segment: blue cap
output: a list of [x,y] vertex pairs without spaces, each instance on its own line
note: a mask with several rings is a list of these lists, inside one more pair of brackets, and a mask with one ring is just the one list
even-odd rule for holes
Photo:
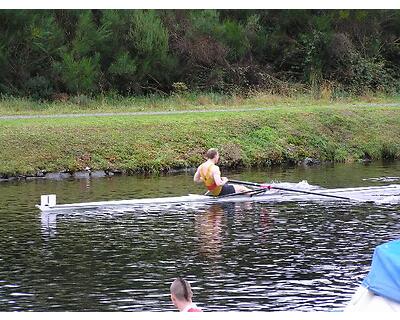
[[395,240],[383,244],[376,247],[373,256],[370,272],[361,284],[377,295],[381,296],[400,303],[400,240]]

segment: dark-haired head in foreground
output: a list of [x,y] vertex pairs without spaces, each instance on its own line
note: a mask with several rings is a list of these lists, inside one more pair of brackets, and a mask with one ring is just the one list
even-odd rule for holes
[[196,306],[197,305],[192,302],[192,298],[193,294],[189,282],[178,276],[172,283],[170,287],[171,297],[172,302],[179,311],[184,312],[201,312],[202,310]]

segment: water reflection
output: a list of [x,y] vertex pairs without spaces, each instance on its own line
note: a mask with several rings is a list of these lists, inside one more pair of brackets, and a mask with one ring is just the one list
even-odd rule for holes
[[41,220],[41,229],[42,235],[44,239],[49,238],[55,237],[57,233],[57,214],[49,213],[42,212],[40,222]]
[[[224,204],[216,204],[212,205],[202,212],[199,212],[195,217],[195,228],[199,243],[199,252],[201,256],[214,260],[221,260],[223,257],[221,252],[227,241],[227,235],[232,224],[244,224],[250,214],[254,219],[254,203],[226,203]],[[255,227],[257,231],[258,242],[267,242],[269,238],[269,232],[272,226],[271,212],[277,213],[277,210],[264,206],[258,208],[256,216]]]
[[226,228],[226,221],[223,206],[217,204],[211,206],[203,212],[195,216],[195,228],[199,241],[200,246],[199,251],[200,255],[207,257],[213,260],[217,260],[222,259],[221,251],[223,244],[223,238],[222,229],[225,225]]
[[259,223],[261,232],[259,232],[259,237],[261,242],[267,242],[269,238],[270,232],[273,226],[273,221],[271,217],[272,214],[278,214],[278,211],[273,208],[262,207],[259,211]]

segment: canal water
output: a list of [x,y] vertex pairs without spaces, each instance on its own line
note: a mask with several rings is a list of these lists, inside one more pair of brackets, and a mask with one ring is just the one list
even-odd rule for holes
[[[177,205],[101,210],[79,210],[57,214],[43,214],[33,206],[38,203],[42,194],[57,194],[57,202],[65,203],[183,195],[203,192],[202,186],[195,186],[188,172],[174,175],[146,177],[138,176],[72,180],[40,180],[0,183],[0,311],[174,311],[169,294],[170,283],[177,275],[186,278],[192,285],[195,302],[206,311],[342,311],[360,282],[368,273],[374,248],[380,243],[400,238],[400,206],[363,203],[349,203],[327,200],[322,202],[234,203],[207,205]],[[400,162],[389,163],[328,165],[311,167],[278,168],[227,173],[230,178],[259,182],[299,182],[305,179],[311,185],[329,188],[400,184]]]

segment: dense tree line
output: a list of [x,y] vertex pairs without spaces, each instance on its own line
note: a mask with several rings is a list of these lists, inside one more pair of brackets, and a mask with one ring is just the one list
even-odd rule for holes
[[399,91],[400,83],[400,10],[0,10],[0,93],[4,95],[27,96],[37,99],[51,99],[60,94],[75,95],[79,94],[92,95],[116,93],[124,95],[155,93],[168,93],[181,90],[231,92],[247,93],[251,90],[267,90],[271,92],[284,94],[293,90],[320,90],[326,87],[336,93],[345,92],[359,94],[365,91]]

